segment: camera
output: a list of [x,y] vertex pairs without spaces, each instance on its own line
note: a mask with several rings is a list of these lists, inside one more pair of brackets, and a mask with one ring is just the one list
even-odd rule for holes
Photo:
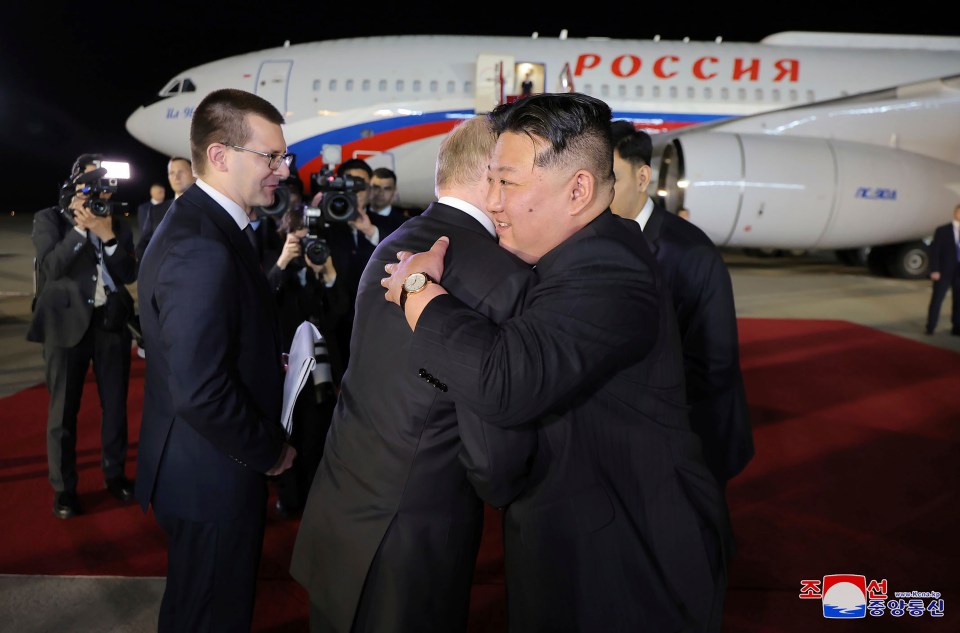
[[266,216],[279,217],[291,209],[292,194],[293,190],[302,195],[302,188],[295,162],[289,166],[290,172],[290,176],[279,183],[274,192],[274,199],[273,203],[267,206],[260,206],[252,207],[259,217]]
[[95,169],[80,174],[72,180],[65,183],[61,189],[61,205],[65,207],[69,204],[72,197],[78,193],[84,194],[88,199],[84,201],[83,207],[89,209],[92,214],[101,217],[111,216],[116,210],[122,209],[128,205],[124,202],[119,202],[100,198],[101,194],[107,193],[112,194],[117,192],[119,187],[119,180],[129,178],[129,164],[124,162],[93,160],[91,164],[95,165]]
[[364,180],[348,176],[337,176],[328,166],[324,166],[320,171],[311,175],[314,192],[324,192],[319,207],[323,219],[328,222],[339,222],[343,223],[351,221],[358,217],[358,201],[356,192],[366,190],[366,184]]
[[307,235],[300,238],[300,246],[303,253],[311,263],[317,266],[322,265],[331,254],[329,245],[324,237],[322,237],[325,223],[321,209],[310,207],[305,207],[303,213],[303,225],[307,230]]

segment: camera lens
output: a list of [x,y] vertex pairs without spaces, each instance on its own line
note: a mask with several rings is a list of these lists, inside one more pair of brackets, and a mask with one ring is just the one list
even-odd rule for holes
[[91,213],[97,216],[102,217],[110,215],[111,210],[109,201],[97,199],[88,201],[88,205]]

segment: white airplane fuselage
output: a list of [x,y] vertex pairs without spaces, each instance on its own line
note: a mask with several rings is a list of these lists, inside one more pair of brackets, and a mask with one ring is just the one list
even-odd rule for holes
[[931,234],[934,227],[947,221],[960,197],[960,92],[953,77],[960,76],[960,38],[805,34],[782,33],[766,39],[767,43],[701,42],[465,36],[402,36],[343,39],[292,45],[226,58],[180,72],[153,103],[140,108],[128,118],[127,130],[143,143],[167,155],[187,154],[190,116],[201,99],[212,90],[231,87],[257,93],[273,103],[285,116],[284,134],[304,182],[323,165],[323,146],[340,146],[343,158],[358,157],[395,169],[401,204],[423,207],[434,199],[433,174],[439,140],[459,121],[516,97],[526,70],[533,71],[536,92],[578,91],[601,98],[611,106],[615,118],[628,120],[654,134],[660,193],[671,211],[685,205],[694,220],[718,245],[760,248],[843,249],[903,242]]

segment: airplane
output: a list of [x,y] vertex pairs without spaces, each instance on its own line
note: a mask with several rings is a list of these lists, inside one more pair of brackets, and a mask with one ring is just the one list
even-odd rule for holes
[[434,199],[433,174],[439,141],[459,121],[520,97],[520,82],[530,73],[536,92],[583,92],[607,101],[615,115],[654,135],[654,192],[671,212],[684,208],[718,246],[762,250],[836,251],[840,260],[853,264],[866,254],[872,271],[901,278],[921,278],[927,276],[929,237],[960,200],[960,37],[808,32],[773,33],[758,43],[649,39],[569,38],[564,30],[559,37],[409,35],[337,39],[277,47],[217,60],[180,72],[125,122],[131,136],[165,155],[187,155],[191,112],[209,91],[230,86],[253,92],[272,102],[285,117],[284,134],[306,187],[312,173],[353,156],[397,172],[400,205],[424,208]]

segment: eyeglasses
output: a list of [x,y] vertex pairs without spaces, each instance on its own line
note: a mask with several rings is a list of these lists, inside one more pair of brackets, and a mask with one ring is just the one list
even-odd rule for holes
[[277,170],[282,163],[288,167],[294,162],[296,155],[292,153],[286,153],[280,154],[263,152],[244,147],[233,145],[222,141],[222,144],[233,149],[253,153],[268,158],[268,165],[271,170]]

